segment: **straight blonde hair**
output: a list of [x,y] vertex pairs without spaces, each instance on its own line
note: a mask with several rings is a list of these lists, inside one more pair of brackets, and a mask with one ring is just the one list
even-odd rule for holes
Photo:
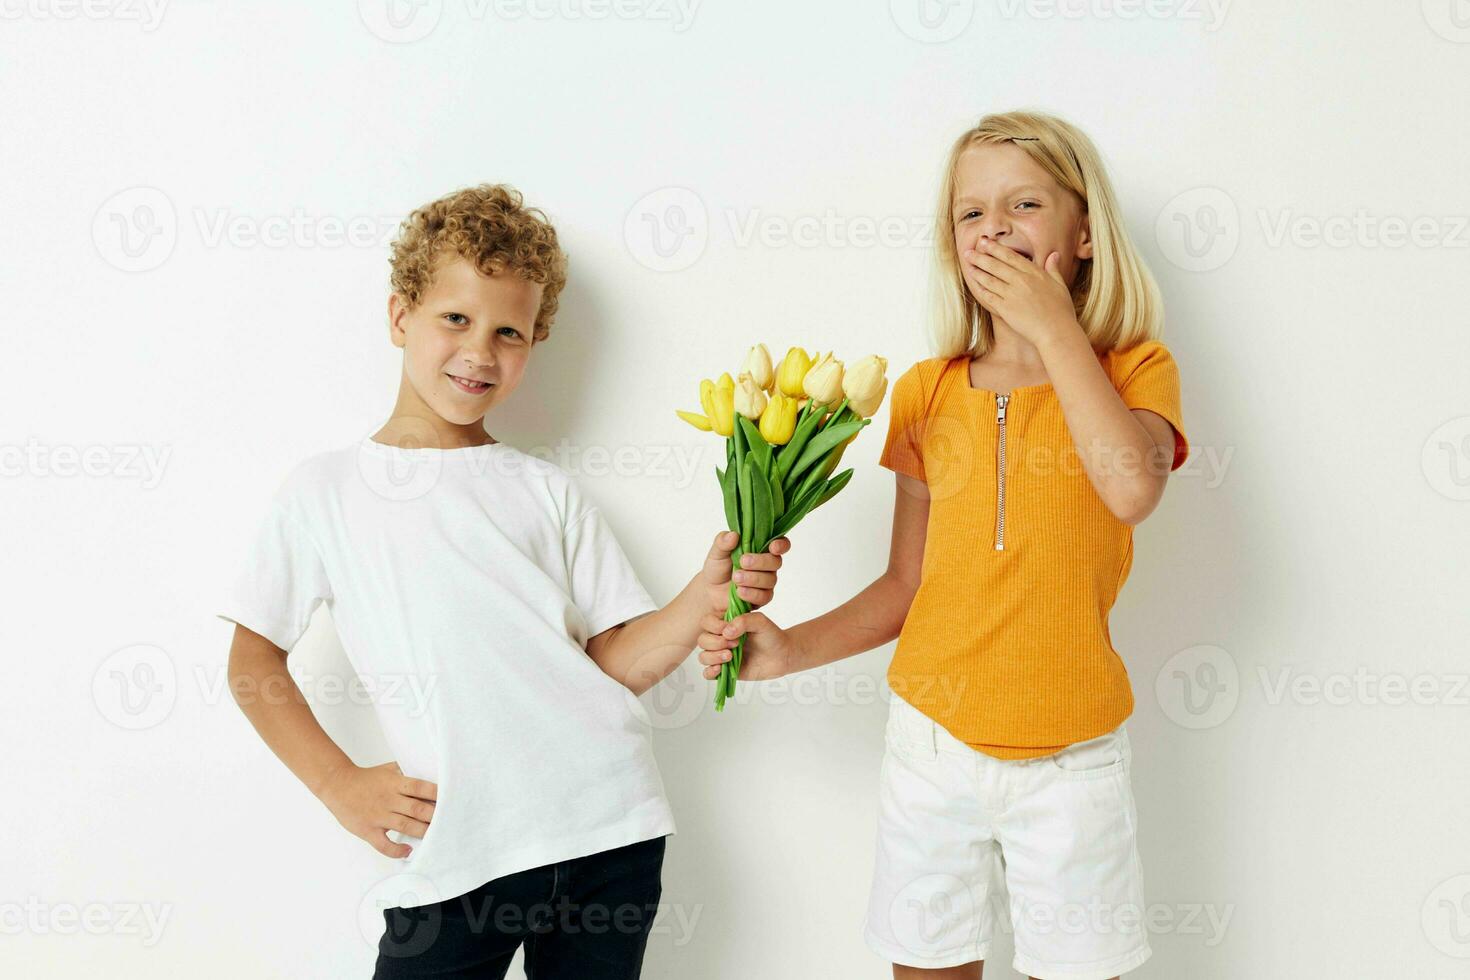
[[1125,350],[1147,340],[1158,339],[1162,329],[1162,300],[1157,284],[1133,245],[1121,221],[1112,186],[1093,142],[1075,126],[1053,116],[1028,110],[987,115],[955,141],[949,153],[940,190],[934,230],[936,246],[931,288],[933,341],[938,357],[951,358],[967,353],[973,358],[985,354],[995,345],[992,315],[973,298],[963,278],[954,238],[953,209],[957,163],[962,153],[971,146],[1009,142],[1026,152],[1062,186],[1080,198],[1093,240],[1094,258],[1082,260],[1071,291],[1079,322],[1095,351]]

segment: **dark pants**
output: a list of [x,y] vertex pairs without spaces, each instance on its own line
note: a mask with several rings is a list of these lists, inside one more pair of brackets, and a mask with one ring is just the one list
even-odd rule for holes
[[526,980],[634,980],[640,975],[645,946],[660,898],[665,837],[657,838],[496,878],[464,895],[422,907],[385,909],[385,926],[374,975],[375,980],[399,978],[500,978],[505,975],[516,950],[524,943]]

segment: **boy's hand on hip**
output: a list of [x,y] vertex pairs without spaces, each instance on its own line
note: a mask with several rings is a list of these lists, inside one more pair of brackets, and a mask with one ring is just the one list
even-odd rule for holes
[[374,767],[346,766],[333,770],[323,782],[319,797],[342,826],[389,858],[405,858],[413,851],[408,845],[395,842],[387,836],[388,829],[423,839],[434,813],[437,790],[435,783],[405,776],[395,761]]
[[789,632],[776,625],[764,613],[752,611],[725,622],[720,614],[707,614],[701,622],[702,633],[698,641],[701,648],[698,659],[704,667],[703,676],[711,681],[719,677],[721,665],[731,659],[733,649],[740,637],[744,635],[744,653],[738,680],[767,680],[791,673],[797,665],[795,645]]
[[756,609],[771,601],[777,580],[777,573],[782,564],[781,556],[791,549],[789,538],[782,537],[771,540],[769,551],[743,555],[740,569],[732,569],[731,555],[740,544],[740,534],[726,530],[717,535],[707,558],[701,575],[709,590],[712,608],[722,616],[729,605],[729,592],[733,570],[740,598]]

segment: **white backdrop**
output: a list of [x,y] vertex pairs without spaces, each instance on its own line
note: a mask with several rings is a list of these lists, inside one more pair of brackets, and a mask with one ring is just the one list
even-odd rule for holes
[[[985,112],[1030,106],[1060,113],[1089,131],[1108,160],[1130,229],[1162,285],[1194,456],[1137,536],[1135,568],[1111,622],[1135,685],[1134,772],[1155,954],[1139,978],[1462,976],[1470,965],[1470,757],[1465,558],[1470,500],[1470,332],[1465,303],[1470,15],[1463,0],[1354,5],[1183,0],[901,0],[819,5],[681,0],[431,0],[330,5],[4,0],[0,284],[4,284],[3,429],[3,815],[0,819],[0,972],[7,976],[366,977],[378,926],[363,850],[267,751],[222,686],[230,628],[211,613],[269,494],[298,459],[373,432],[391,408],[400,364],[384,330],[388,237],[409,207],[480,180],[513,182],[556,220],[573,264],[562,312],[525,385],[487,427],[502,440],[559,454],[608,513],[650,591],[666,600],[692,575],[722,517],[712,472],[719,447],[672,416],[755,341],[889,357],[893,377],[927,352],[921,315],[928,223],[939,165],[951,138]],[[677,821],[647,977],[886,977],[859,937],[872,856],[888,646],[791,683],[742,687],[738,705],[717,717],[693,669],[647,700]],[[884,568],[893,486],[876,462],[887,411],[846,457],[860,470],[848,492],[802,525],[770,615],[791,624],[846,600]],[[320,716],[360,763],[386,758],[368,706],[318,681]],[[328,617],[320,612],[292,664],[303,677],[350,674]],[[1004,937],[986,977],[1013,976]]]

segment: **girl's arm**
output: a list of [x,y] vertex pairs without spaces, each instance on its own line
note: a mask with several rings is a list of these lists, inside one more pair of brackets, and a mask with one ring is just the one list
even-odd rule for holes
[[1173,427],[1162,416],[1146,409],[1130,409],[1121,399],[1079,326],[1049,331],[1037,344],[1079,456],[1099,496],[1120,521],[1136,526],[1154,510],[1164,491],[1174,453]]
[[925,483],[903,474],[896,474],[895,502],[888,566],[884,573],[849,601],[821,616],[785,630],[775,625],[764,613],[754,611],[725,623],[717,616],[705,616],[703,634],[698,638],[705,678],[715,679],[739,636],[745,635],[745,653],[739,680],[762,680],[817,667],[872,649],[897,638],[919,586],[929,509],[929,492]]
[[1081,461],[1099,496],[1121,522],[1137,525],[1152,512],[1162,495],[1173,461],[1174,441],[1172,428],[1163,417],[1145,409],[1129,409],[1113,386],[1076,317],[1070,292],[1058,269],[1059,253],[1051,252],[1040,266],[1003,243],[986,242],[963,254],[978,300],[1039,350]]

